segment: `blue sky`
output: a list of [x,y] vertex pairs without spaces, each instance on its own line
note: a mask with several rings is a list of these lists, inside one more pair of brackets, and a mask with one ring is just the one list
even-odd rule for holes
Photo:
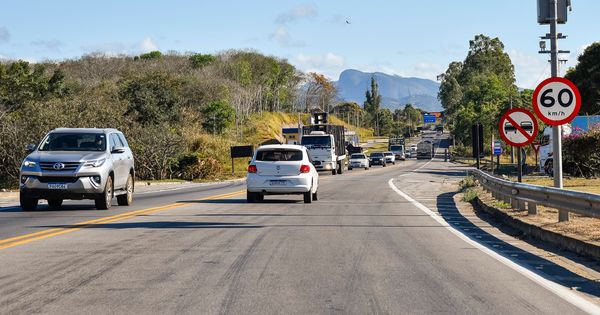
[[[379,71],[405,76],[414,76],[432,79],[447,68],[448,62],[465,59],[469,40],[479,33],[501,38],[515,66],[518,86],[531,88],[549,74],[546,56],[537,55],[539,36],[547,32],[549,27],[536,24],[536,0],[429,0],[411,1],[405,0],[383,1],[379,0],[277,1],[273,0],[261,1],[122,1],[110,0],[94,1],[41,1],[20,0],[0,2],[0,58],[36,61],[74,58],[93,52],[136,54],[153,50],[212,53],[230,49],[254,49],[263,53],[287,59],[301,70],[321,72],[335,80],[343,69],[352,68],[367,71]],[[596,17],[600,9],[600,0],[573,0],[574,7],[567,24],[558,29],[570,37],[560,42],[560,49],[571,50],[568,65],[575,64],[577,55],[588,45],[600,39],[600,20]]]

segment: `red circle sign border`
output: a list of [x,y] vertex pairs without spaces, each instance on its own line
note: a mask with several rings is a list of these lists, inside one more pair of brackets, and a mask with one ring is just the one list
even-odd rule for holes
[[[567,123],[573,120],[579,113],[581,105],[581,96],[579,90],[575,84],[571,81],[567,79],[559,77],[552,77],[543,81],[538,85],[534,91],[532,99],[532,106],[537,116],[545,123],[553,126],[562,125]],[[565,84],[569,86],[573,91],[575,95],[576,100],[575,105],[575,109],[571,115],[566,118],[559,121],[552,120],[542,115],[541,111],[538,107],[537,100],[542,88],[548,84],[554,82],[560,82]]]
[[[529,111],[525,109],[519,108],[515,108],[510,110],[503,114],[500,120],[498,125],[499,133],[505,142],[512,146],[518,147],[522,147],[526,146],[530,144],[534,141],[537,136],[539,130],[538,124],[535,116]],[[504,134],[504,126],[503,122],[506,120],[508,116],[515,112],[520,112],[525,114],[529,116],[532,120],[534,129],[532,134],[529,140],[521,144],[510,141]]]

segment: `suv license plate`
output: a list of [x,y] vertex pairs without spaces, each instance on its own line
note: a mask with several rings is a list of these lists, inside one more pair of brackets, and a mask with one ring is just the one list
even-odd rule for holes
[[286,184],[286,180],[271,180],[270,183],[271,186],[285,186]]
[[53,184],[48,184],[48,189],[67,189],[67,184],[65,183],[51,183]]

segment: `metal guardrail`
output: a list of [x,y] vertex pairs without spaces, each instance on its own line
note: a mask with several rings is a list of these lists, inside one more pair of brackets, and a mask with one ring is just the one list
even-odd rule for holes
[[541,205],[557,209],[559,210],[559,221],[568,221],[568,213],[571,212],[591,217],[600,218],[600,195],[569,190],[518,183],[502,179],[488,174],[480,170],[474,170],[470,172],[476,180],[477,179],[484,189],[492,193],[494,198],[510,204],[514,209],[521,210],[527,209],[529,214],[537,214],[537,205]]

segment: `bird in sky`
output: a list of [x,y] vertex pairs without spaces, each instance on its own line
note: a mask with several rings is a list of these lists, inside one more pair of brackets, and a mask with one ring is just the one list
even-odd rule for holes
[[346,20],[346,24],[351,24],[349,20],[347,18]]

